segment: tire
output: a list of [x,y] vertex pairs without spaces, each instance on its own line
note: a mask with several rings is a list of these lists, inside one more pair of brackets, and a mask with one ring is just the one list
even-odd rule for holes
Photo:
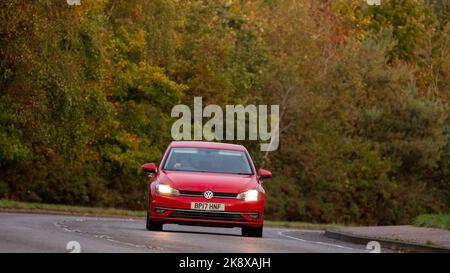
[[162,229],[163,225],[155,222],[151,220],[149,212],[147,211],[146,229],[150,231],[162,231]]
[[263,226],[262,226],[258,228],[249,228],[243,227],[242,230],[242,234],[243,236],[254,237],[262,237],[263,233]]

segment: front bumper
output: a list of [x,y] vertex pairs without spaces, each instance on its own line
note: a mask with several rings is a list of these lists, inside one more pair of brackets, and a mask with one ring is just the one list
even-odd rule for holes
[[[150,216],[153,221],[161,223],[171,223],[193,225],[232,227],[253,227],[255,228],[263,226],[263,218],[264,196],[261,197],[260,200],[250,202],[236,199],[214,198],[207,200],[201,197],[174,196],[174,197],[152,194],[150,204]],[[191,209],[191,202],[198,202],[221,203],[225,204],[225,211],[209,211],[195,210]]]

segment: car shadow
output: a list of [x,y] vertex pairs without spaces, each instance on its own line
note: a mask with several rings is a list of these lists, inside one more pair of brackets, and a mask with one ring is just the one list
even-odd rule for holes
[[[218,231],[216,232],[212,230],[209,230],[210,229],[215,228],[213,227],[201,226],[197,226],[198,228],[202,228],[209,229],[207,230],[202,230],[182,229],[167,229],[163,228],[163,231],[156,231],[159,232],[177,233],[186,234],[197,234],[212,235],[216,235],[232,237],[246,237],[239,234],[227,233]],[[196,226],[185,226],[191,228]],[[181,227],[184,225],[178,226],[180,225],[176,225],[174,226]],[[229,228],[229,230],[233,230],[233,228]],[[145,229],[144,229],[144,230],[148,231]]]

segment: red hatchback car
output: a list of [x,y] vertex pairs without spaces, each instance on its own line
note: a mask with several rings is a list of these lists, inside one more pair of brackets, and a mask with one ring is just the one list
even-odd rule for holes
[[158,169],[154,163],[147,163],[142,166],[143,170],[150,173],[150,183],[148,188],[149,200],[147,215],[147,230],[162,230],[163,224],[170,223],[192,225],[227,227],[242,227],[242,235],[256,237],[261,237],[263,233],[264,190],[260,179],[271,177],[271,172],[262,169],[257,173],[254,165],[246,148],[240,145],[211,142],[191,141],[174,141],[168,146]]

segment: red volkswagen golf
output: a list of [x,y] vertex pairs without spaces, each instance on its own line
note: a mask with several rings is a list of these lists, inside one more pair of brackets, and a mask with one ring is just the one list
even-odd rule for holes
[[241,145],[194,141],[176,141],[169,144],[158,169],[154,163],[147,163],[142,166],[143,170],[150,173],[149,196],[149,204],[147,214],[147,230],[162,230],[163,223],[171,223],[193,225],[229,227],[242,227],[242,235],[257,237],[261,237],[263,233],[264,190],[260,179],[271,177],[271,172],[261,169],[257,173],[247,150]]

